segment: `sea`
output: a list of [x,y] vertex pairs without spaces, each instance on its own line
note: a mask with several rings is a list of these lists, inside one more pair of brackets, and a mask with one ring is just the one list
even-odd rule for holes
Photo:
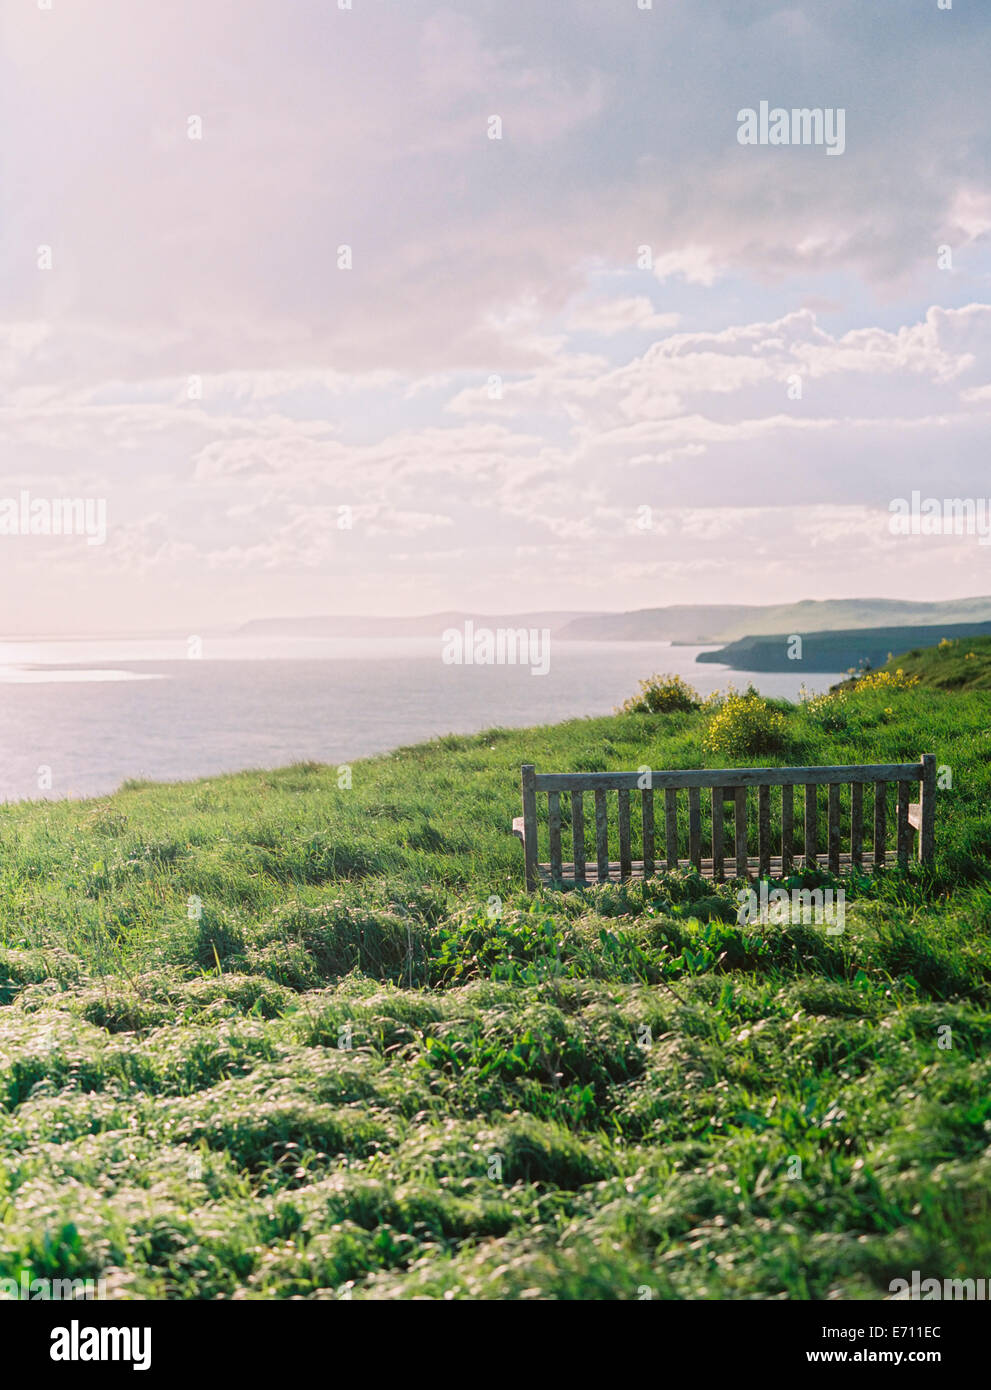
[[546,674],[534,674],[527,664],[448,664],[441,638],[275,638],[267,637],[204,637],[199,648],[183,639],[10,640],[0,642],[0,801],[108,795],[126,779],[185,780],[312,760],[336,765],[448,733],[469,734],[496,727],[522,727],[610,713],[652,673],[680,674],[702,693],[752,684],[765,694],[796,700],[802,685],[819,692],[842,678],[842,674],[750,673],[695,661],[699,653],[713,648],[653,642],[553,641]]

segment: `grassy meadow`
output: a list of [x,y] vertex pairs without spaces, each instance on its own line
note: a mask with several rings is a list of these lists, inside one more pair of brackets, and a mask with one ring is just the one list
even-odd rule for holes
[[[317,1297],[563,1299],[878,1298],[894,1277],[991,1275],[991,693],[919,686],[858,689],[799,705],[774,703],[770,752],[711,752],[712,708],[612,715],[549,727],[446,738],[354,764],[349,773],[308,764],[174,785],[130,784],[103,800],[0,806],[0,1277],[105,1278],[110,1296],[188,1299]],[[939,793],[936,864],[847,880],[846,931],[831,937],[820,926],[738,926],[736,891],[681,872],[638,884],[526,896],[520,844],[510,835],[524,760],[541,770],[912,761],[931,751],[953,781]]]

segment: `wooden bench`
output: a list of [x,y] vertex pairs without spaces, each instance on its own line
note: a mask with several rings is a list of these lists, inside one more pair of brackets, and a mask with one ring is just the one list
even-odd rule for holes
[[[527,889],[587,885],[584,795],[594,796],[594,881],[605,882],[651,877],[656,871],[693,867],[711,879],[788,876],[797,865],[826,867],[833,873],[886,866],[889,787],[893,787],[896,862],[906,865],[917,833],[919,860],[929,863],[934,853],[936,759],[929,753],[913,764],[536,774],[534,765],[521,766],[523,815],[513,820],[513,832],[523,843]],[[538,796],[546,794],[548,861],[540,862],[538,846]],[[663,864],[656,858],[654,793],[663,791]],[[615,792],[618,860],[610,859],[608,795]],[[794,788],[804,787],[804,810],[800,851],[795,841]],[[864,787],[873,787],[873,816],[865,847]],[[826,787],[826,841],[819,836],[820,787]],[[756,826],[748,824],[748,791],[756,788]],[[631,823],[631,792],[640,791],[639,826]],[[570,824],[572,860],[563,860],[562,834]],[[727,803],[734,809],[734,832],[731,844],[724,823]],[[850,849],[841,853],[841,828],[846,828]],[[922,785],[918,802],[910,800],[915,784]],[[642,857],[633,859],[635,831]],[[711,857],[703,857],[703,845],[711,846]],[[779,830],[772,843],[772,823]]]

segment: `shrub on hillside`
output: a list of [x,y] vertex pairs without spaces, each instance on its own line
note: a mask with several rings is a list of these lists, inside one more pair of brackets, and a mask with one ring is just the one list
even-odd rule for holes
[[700,708],[702,703],[698,692],[678,675],[665,675],[655,674],[641,681],[638,694],[624,702],[619,713],[661,713],[686,712]]
[[801,692],[802,708],[817,726],[825,732],[834,733],[846,732],[850,722],[850,704],[847,691],[840,689],[817,695],[809,694],[803,685]]
[[856,678],[854,692],[877,690],[907,689],[920,684],[920,677],[916,675],[908,676],[900,666],[895,672],[882,670],[870,671]]
[[713,711],[703,739],[703,747],[707,753],[746,757],[779,752],[783,744],[786,724],[784,715],[752,689],[743,694],[731,692],[717,702],[710,701]]

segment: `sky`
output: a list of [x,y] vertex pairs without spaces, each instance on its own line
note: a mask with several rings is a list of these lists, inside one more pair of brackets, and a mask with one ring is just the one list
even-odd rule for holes
[[[411,0],[63,0],[9,0],[0,12],[0,635],[183,631],[284,615],[622,609],[694,602],[767,602],[866,595],[921,599],[991,593],[991,548],[970,535],[892,535],[895,498],[991,498],[991,201],[988,74],[991,9],[963,0],[833,0],[827,5],[700,0],[469,0],[450,6]],[[740,143],[740,112],[760,105],[844,112],[844,146]],[[101,534],[44,534],[45,508],[66,497],[104,507]],[[39,533],[19,532],[23,498],[37,510]]]

